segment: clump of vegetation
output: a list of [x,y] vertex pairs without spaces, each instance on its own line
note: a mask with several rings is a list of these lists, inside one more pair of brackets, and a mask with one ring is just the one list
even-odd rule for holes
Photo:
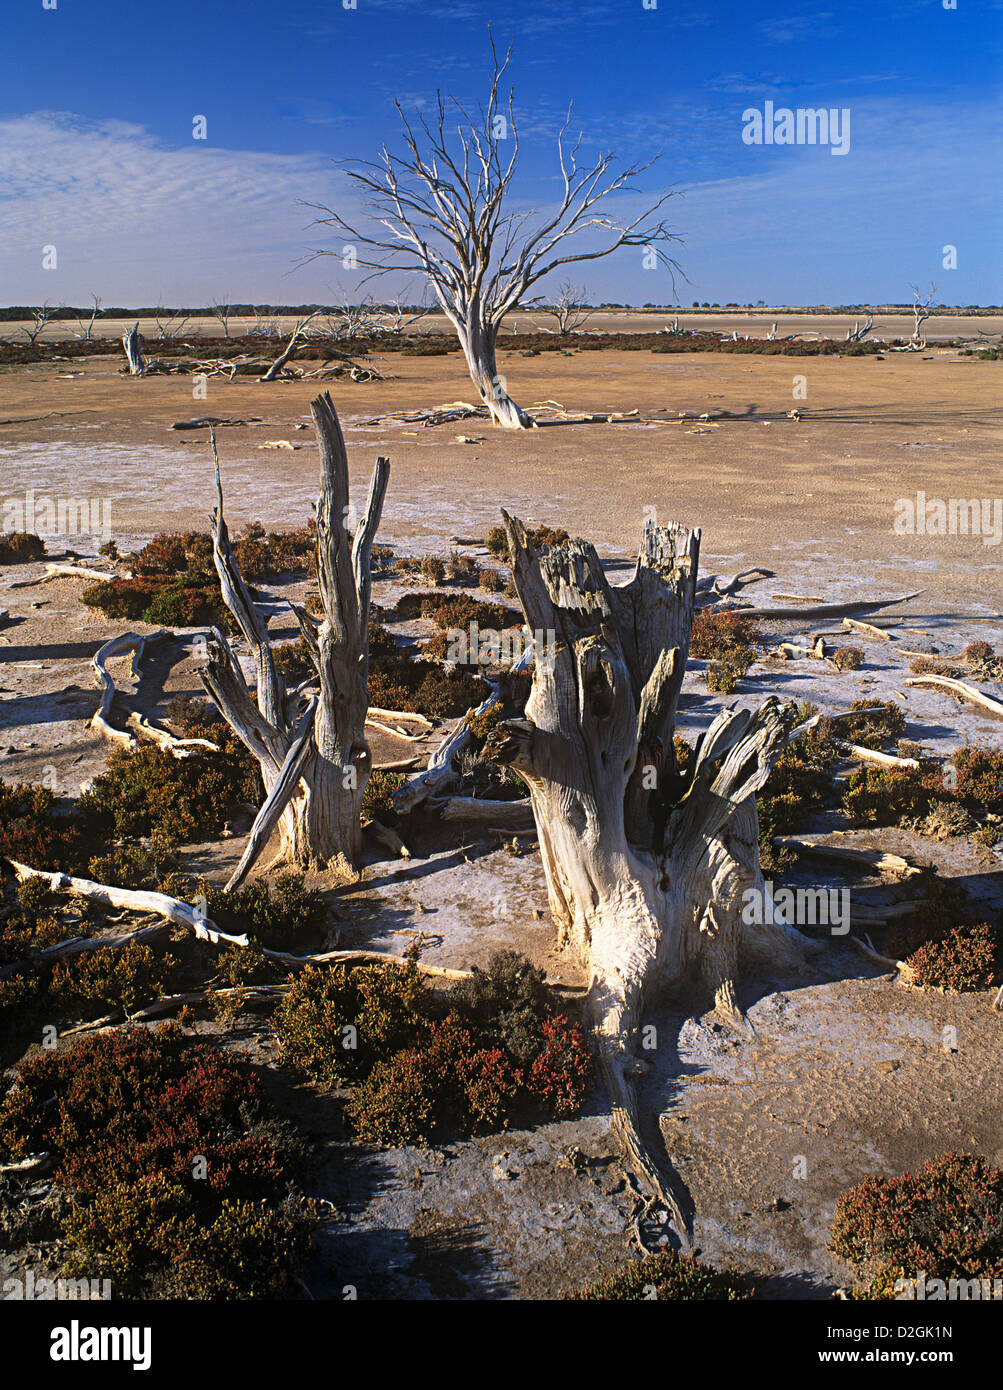
[[962,992],[986,989],[993,985],[998,975],[1002,943],[998,935],[986,922],[954,927],[928,941],[906,959],[906,963],[912,970],[916,984],[949,992]]
[[447,596],[429,593],[412,593],[403,595],[397,606],[397,612],[404,618],[420,617],[431,618],[441,630],[465,628],[472,622],[476,622],[481,630],[501,630],[518,621],[518,615],[502,604],[486,603],[466,594],[455,594]]
[[982,667],[994,659],[995,653],[991,645],[982,639],[968,644],[963,650],[962,657],[968,664],[976,668]]
[[118,949],[97,949],[56,965],[48,984],[48,998],[61,1017],[74,1010],[86,1017],[120,1009],[128,1019],[142,1004],[150,1002],[167,992],[168,983],[178,963],[171,955],[158,956],[147,946],[137,942],[130,942]]
[[901,707],[893,702],[888,703],[875,699],[853,701],[849,709],[854,712],[874,711],[852,722],[852,741],[860,746],[879,751],[884,743],[900,738],[906,727],[906,719]]
[[706,684],[709,690],[716,693],[729,694],[734,693],[738,688],[739,683],[756,659],[756,653],[749,647],[734,647],[721,657],[710,662],[705,673]]
[[929,1280],[1003,1278],[1003,1173],[980,1156],[955,1151],[926,1163],[915,1175],[905,1174],[893,1178],[869,1177],[839,1198],[830,1234],[830,1250],[853,1269],[861,1283],[854,1293],[859,1298],[894,1298],[899,1279],[915,1280],[921,1270]]
[[[768,845],[773,836],[791,833],[802,825],[811,812],[823,806],[832,793],[832,767],[838,752],[833,722],[822,718],[796,741],[788,744],[774,764],[765,784],[757,796],[761,844]],[[797,724],[805,723],[818,713],[815,707],[806,704],[795,707],[794,716]]]
[[371,667],[368,687],[371,704],[385,708],[421,713],[432,718],[456,717],[481,702],[489,689],[481,679],[466,670],[446,671],[434,661],[399,657],[392,660],[382,660]]
[[968,745],[956,750],[950,759],[956,773],[954,791],[957,798],[972,809],[990,812],[1003,813],[1003,748],[986,745]]
[[302,1160],[304,1148],[293,1132],[273,1118],[257,1078],[241,1060],[201,1042],[187,1042],[175,1024],[154,1034],[139,1028],[89,1038],[64,1051],[45,1053],[25,1063],[0,1105],[0,1153],[10,1162],[47,1150],[55,1161],[54,1181],[74,1199],[61,1225],[72,1250],[66,1272],[109,1275],[119,1296],[203,1299],[276,1297],[289,1293],[308,1251],[316,1212],[290,1186],[291,1167]]
[[479,569],[478,582],[481,589],[490,592],[504,592],[505,584],[497,570],[492,568]]
[[859,648],[851,645],[847,645],[837,649],[832,658],[834,664],[839,671],[859,669],[863,663],[864,657],[863,651]]
[[605,1278],[569,1295],[570,1299],[580,1301],[732,1301],[752,1299],[755,1295],[751,1281],[739,1272],[730,1269],[721,1271],[698,1260],[695,1255],[684,1255],[669,1250],[650,1255]]
[[373,768],[363,795],[362,811],[376,820],[392,825],[397,823],[398,818],[393,808],[393,797],[407,779],[404,773],[384,768]]
[[[541,525],[535,528],[527,528],[527,539],[538,549],[544,546],[563,544],[570,539],[568,532],[562,528],[552,528],[546,525]],[[510,562],[511,558],[506,530],[503,526],[497,525],[491,528],[484,540],[485,547],[500,560]]]
[[918,768],[889,768],[866,766],[854,770],[847,782],[842,801],[844,811],[855,825],[878,825],[895,824],[907,818],[917,818],[927,815],[935,799],[946,799],[948,795],[940,769],[930,762],[921,762]]
[[107,617],[141,621],[169,626],[227,625],[227,612],[216,580],[199,572],[187,575],[173,575],[161,578],[140,575],[133,578],[117,578],[90,586],[83,591],[81,598],[85,605],[99,610]]
[[740,609],[699,612],[693,622],[690,638],[690,655],[700,660],[721,660],[737,649],[744,649],[758,642],[758,633],[752,621],[743,617]]
[[323,928],[325,917],[324,901],[320,893],[306,887],[302,873],[290,870],[277,874],[271,881],[262,878],[226,891],[201,879],[197,889],[205,897],[208,915],[222,930],[231,935],[246,933],[262,946],[279,950],[302,944],[306,938],[317,936]]
[[7,565],[29,563],[41,559],[45,553],[45,541],[37,535],[27,532],[13,532],[9,533],[0,533],[0,565]]
[[476,561],[473,557],[461,556],[455,550],[451,552],[449,561],[445,567],[445,572],[449,579],[460,584],[477,584],[480,572]]
[[443,560],[438,556],[431,555],[421,558],[419,569],[423,578],[433,585],[442,585],[446,575],[446,566]]
[[377,1062],[405,1049],[426,1032],[431,1020],[431,1001],[414,960],[404,965],[392,964],[351,969],[344,966],[305,968],[294,980],[274,1019],[283,1060],[320,1084],[338,1086],[367,1077]]
[[356,1085],[345,1112],[358,1137],[393,1146],[435,1138],[453,1138],[503,1127],[516,1117],[559,1118],[578,1112],[590,1074],[590,1057],[581,1028],[558,1011],[541,973],[513,952],[501,952],[467,984],[442,1001],[424,984],[413,956],[406,964],[327,971],[307,968],[293,984],[275,1019],[283,1057],[317,1082],[332,1085]]

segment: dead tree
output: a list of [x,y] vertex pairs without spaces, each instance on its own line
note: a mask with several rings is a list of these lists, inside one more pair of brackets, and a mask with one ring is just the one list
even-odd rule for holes
[[180,309],[172,312],[167,318],[161,318],[168,311],[160,304],[154,316],[157,337],[157,341],[173,341],[181,336],[188,322],[188,317]]
[[583,327],[596,311],[586,303],[588,292],[585,287],[577,287],[568,282],[563,282],[544,312],[556,318],[558,326],[558,332],[562,335],[572,333]]
[[102,300],[92,292],[90,297],[92,301],[92,311],[89,321],[85,324],[82,318],[78,316],[77,323],[80,331],[75,336],[86,341],[92,340],[95,322],[101,311]]
[[288,361],[290,360],[304,335],[305,331],[309,324],[318,317],[320,311],[316,311],[296,324],[285,349],[272,363],[264,374],[259,378],[259,382],[270,382],[277,379]]
[[845,341],[849,343],[854,343],[861,342],[873,328],[873,313],[869,312],[866,321],[862,323],[855,319],[853,326],[847,330]]
[[253,654],[256,668],[256,701],[252,699],[237,660],[224,636],[214,628],[208,668],[200,675],[204,685],[237,735],[259,762],[267,796],[255,822],[246,852],[230,882],[233,887],[244,877],[276,825],[280,833],[280,858],[290,864],[324,866],[338,877],[352,877],[360,850],[362,798],[371,773],[371,755],[364,731],[368,703],[370,558],[389,476],[389,459],[377,458],[364,515],[353,540],[347,528],[349,489],[347,456],[338,416],[327,392],[310,403],[321,454],[319,500],[317,506],[317,564],[323,619],[293,604],[320,688],[312,699],[305,687],[289,690],[275,665],[264,614],[251,598],[234,559],[224,516],[218,457],[216,461],[217,506],[211,519],[215,564],[225,602]]
[[129,374],[133,376],[144,376],[149,368],[142,352],[142,341],[139,331],[139,325],[138,321],[123,336],[122,341],[128,364]]
[[936,285],[931,283],[930,289],[924,299],[918,287],[913,286],[914,302],[913,310],[914,316],[914,329],[911,341],[917,348],[924,348],[926,344],[920,333],[923,323],[931,317],[932,312],[933,298],[936,292]]
[[[441,309],[456,331],[474,385],[496,424],[513,429],[531,427],[534,421],[511,399],[496,364],[496,342],[503,320],[541,279],[567,264],[599,259],[625,247],[643,248],[652,261],[677,270],[664,247],[680,240],[656,214],[673,193],[666,192],[639,214],[620,221],[599,208],[615,194],[634,190],[634,180],[653,165],[654,160],[612,172],[615,155],[603,152],[585,169],[577,164],[582,135],[566,149],[570,112],[558,138],[560,189],[555,206],[539,216],[510,206],[520,147],[511,91],[506,106],[498,92],[512,52],[500,63],[492,41],[493,68],[487,102],[475,119],[454,99],[439,92],[432,125],[421,115],[412,123],[397,102],[406,150],[394,154],[384,145],[376,161],[354,161],[358,167],[345,169],[363,194],[373,230],[360,230],[327,206],[313,205],[323,215],[317,220],[348,239],[368,280],[390,272],[417,271],[428,278]],[[343,254],[340,248],[316,250],[310,255]],[[573,249],[569,243],[584,232],[587,241]]]
[[233,313],[229,295],[225,295],[210,305],[211,316],[219,322],[223,330],[224,338],[229,338],[229,323]]
[[[685,1230],[681,1211],[642,1134],[634,1079],[644,1070],[641,1028],[646,1007],[658,991],[681,988],[692,1008],[713,1007],[730,1025],[745,1025],[736,994],[741,968],[757,955],[793,967],[801,963],[804,937],[777,919],[759,869],[756,795],[786,739],[789,717],[772,698],[757,711],[723,710],[698,742],[691,766],[683,776],[676,759],[672,733],[693,621],[700,533],[678,525],[646,526],[633,578],[624,586],[611,587],[593,546],[581,540],[537,549],[520,522],[503,513],[512,555],[514,583],[530,630],[546,632],[551,658],[537,662],[525,717],[501,723],[485,745],[484,756],[516,769],[529,785],[551,908],[561,944],[574,948],[589,974],[588,1008],[595,1030],[599,1063],[611,1097],[614,1131],[633,1167]],[[765,927],[744,924],[743,891],[751,887],[763,893]]]
[[56,316],[56,310],[46,302],[42,305],[31,309],[32,326],[28,328],[22,328],[21,332],[25,335],[29,344],[34,344],[46,327]]
[[379,331],[394,336],[399,336],[412,326],[433,312],[433,306],[429,305],[409,306],[405,303],[403,295],[398,295],[386,306],[385,315],[378,325]]

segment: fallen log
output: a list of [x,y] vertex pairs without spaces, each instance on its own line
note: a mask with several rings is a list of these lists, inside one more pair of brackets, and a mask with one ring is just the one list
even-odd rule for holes
[[[159,892],[126,889],[74,877],[58,872],[37,870],[13,860],[8,860],[19,881],[39,876],[49,881],[50,891],[76,894],[108,906],[155,914],[193,931],[196,937],[211,943],[247,947],[251,944],[247,936],[229,934],[222,931],[196,907]],[[372,950],[343,950],[298,956],[291,953],[262,948],[262,954],[267,959],[291,966],[322,964],[407,964],[407,958]],[[105,947],[126,945],[129,940],[152,940],[154,933],[162,934],[164,929],[159,923],[116,938],[86,938],[48,948],[39,955],[70,954]],[[458,980],[470,978],[472,973],[434,966],[418,961],[418,969],[429,976]],[[10,965],[0,970],[0,978],[13,971]],[[29,962],[16,962],[14,967],[22,967]]]
[[103,571],[75,565],[48,561],[45,565],[45,572],[37,578],[18,581],[10,584],[9,588],[14,589],[37,586],[55,579],[64,577],[83,578],[108,582],[117,578],[132,578],[131,572],[117,572]]
[[132,711],[126,719],[126,724],[170,752],[177,757],[192,756],[197,748],[203,748],[215,752],[220,752],[219,745],[207,739],[197,738],[182,739],[155,725],[137,711]]
[[190,430],[212,426],[217,427],[241,427],[256,423],[262,423],[262,417],[249,417],[245,419],[228,419],[220,417],[199,417],[175,422],[169,427],[174,431]]
[[531,800],[527,799],[504,801],[472,797],[451,797],[438,801],[429,801],[430,806],[441,810],[443,820],[452,821],[461,820],[473,826],[483,825],[503,831],[528,830],[536,828]]
[[114,728],[108,721],[116,693],[115,683],[106,666],[108,660],[127,651],[133,651],[132,674],[138,676],[138,667],[147,645],[171,635],[167,630],[160,630],[146,637],[131,632],[120,635],[103,644],[93,658],[91,665],[103,689],[99,707],[89,724],[106,737],[127,746],[134,746],[137,740],[130,732]]
[[843,743],[842,747],[852,756],[858,760],[872,763],[887,768],[919,769],[920,763],[917,759],[900,757],[850,743]]
[[[923,592],[917,591],[897,598],[877,601],[859,601],[837,604],[825,604],[810,608],[740,608],[733,609],[744,618],[757,619],[794,619],[799,620],[826,617],[842,617],[854,614],[871,612],[908,602]],[[725,608],[717,611],[730,611]]]
[[849,631],[854,631],[877,640],[891,642],[891,637],[889,633],[871,624],[845,616],[842,621],[843,628]]
[[964,700],[995,715],[1003,716],[1003,704],[966,683],[961,681],[942,676],[928,675],[906,679],[906,686],[944,688]]
[[873,868],[880,872],[889,872],[905,878],[921,874],[923,870],[902,856],[887,851],[845,846],[836,846],[801,837],[780,836],[772,838],[772,843],[779,848],[786,848],[804,855]]

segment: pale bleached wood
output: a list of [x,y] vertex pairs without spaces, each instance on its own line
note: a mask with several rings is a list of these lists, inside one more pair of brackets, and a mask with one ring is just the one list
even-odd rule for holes
[[905,684],[911,687],[942,688],[958,696],[966,701],[995,715],[1003,716],[1003,703],[991,697],[962,681],[938,675],[925,675],[906,679]]

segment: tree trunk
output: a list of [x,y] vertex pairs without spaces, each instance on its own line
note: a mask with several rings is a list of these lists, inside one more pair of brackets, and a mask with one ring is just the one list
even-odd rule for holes
[[475,303],[464,321],[457,323],[457,332],[466,360],[471,378],[483,402],[489,409],[492,420],[503,428],[516,429],[533,428],[533,419],[507,395],[505,379],[498,375],[496,363],[496,329],[483,323],[479,308]]
[[146,374],[148,364],[143,357],[142,350],[142,341],[139,331],[138,321],[133,327],[124,334],[122,340],[128,363],[130,375],[141,376]]
[[[347,456],[338,416],[327,392],[310,404],[321,453],[321,486],[317,509],[317,564],[323,619],[293,605],[320,683],[315,716],[310,712],[310,747],[304,754],[302,742],[308,723],[303,707],[305,690],[288,691],[274,664],[265,617],[252,601],[234,559],[223,514],[222,492],[217,458],[217,507],[212,518],[215,562],[224,599],[256,659],[257,703],[251,699],[239,665],[223,635],[214,629],[209,665],[202,682],[240,738],[258,760],[267,793],[275,786],[292,751],[294,760],[286,770],[283,799],[267,798],[258,818],[279,819],[280,857],[292,865],[323,867],[344,879],[354,876],[361,843],[360,814],[372,764],[364,726],[368,706],[370,557],[389,476],[389,460],[377,459],[364,516],[353,540],[348,531],[349,488]],[[245,860],[231,887],[250,869],[254,855]]]
[[[772,698],[757,713],[725,709],[702,736],[687,775],[680,773],[673,742],[676,705],[686,664],[693,615],[700,532],[647,524],[634,576],[624,587],[610,587],[593,546],[581,541],[536,549],[521,523],[503,513],[514,558],[513,575],[528,626],[546,632],[550,659],[538,660],[525,719],[506,721],[492,734],[483,753],[518,770],[530,788],[550,902],[560,941],[574,947],[591,977],[587,1006],[595,1029],[600,1069],[610,1090],[614,1130],[637,1173],[673,1213],[683,1240],[688,1222],[641,1136],[634,1077],[644,1070],[642,1022],[645,1006],[656,991],[680,988],[696,1011],[711,1006],[730,1024],[745,1026],[735,994],[742,962],[757,954],[799,965],[804,938],[777,919],[759,868],[755,796],[785,740],[788,724]],[[751,887],[762,894],[764,926],[745,925],[743,892]]]

